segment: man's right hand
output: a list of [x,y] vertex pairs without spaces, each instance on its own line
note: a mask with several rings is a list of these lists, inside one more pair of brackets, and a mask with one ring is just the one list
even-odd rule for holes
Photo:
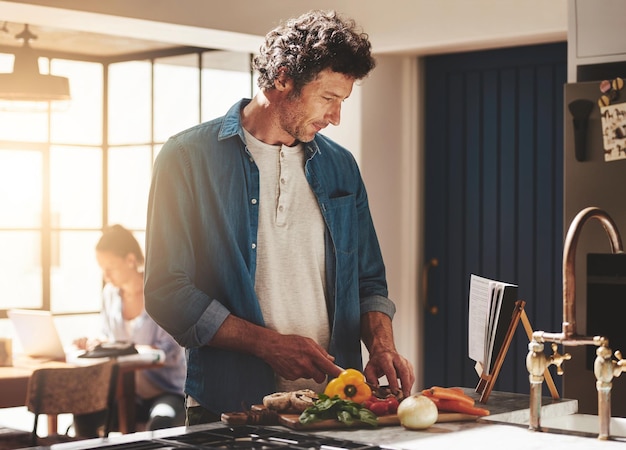
[[281,335],[276,333],[271,346],[264,346],[259,356],[269,364],[277,374],[288,380],[295,380],[301,378],[309,378],[314,380],[318,383],[324,382],[328,378],[335,378],[341,373],[343,369],[334,364],[334,357],[312,339],[296,335]]
[[324,382],[327,377],[336,378],[343,369],[333,363],[334,357],[312,339],[296,335],[283,335],[272,330],[248,322],[231,314],[225,320],[209,344],[216,347],[255,355],[267,362],[278,375],[288,380],[295,380],[299,378],[313,379],[318,383]]

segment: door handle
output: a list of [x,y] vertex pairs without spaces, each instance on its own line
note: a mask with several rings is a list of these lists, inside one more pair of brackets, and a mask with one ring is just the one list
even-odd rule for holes
[[428,262],[423,269],[422,277],[423,297],[423,301],[425,310],[429,312],[430,314],[435,315],[438,313],[438,307],[435,305],[430,305],[428,297],[429,292],[428,287],[429,278],[429,274],[431,267],[438,267],[438,259],[433,257]]

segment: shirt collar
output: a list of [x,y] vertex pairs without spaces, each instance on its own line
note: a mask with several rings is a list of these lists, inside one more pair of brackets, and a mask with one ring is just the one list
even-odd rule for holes
[[223,122],[218,135],[218,140],[221,140],[229,138],[235,135],[239,135],[243,142],[245,142],[245,140],[241,123],[241,111],[252,99],[242,99],[231,107],[224,117]]
[[[245,142],[245,138],[243,128],[241,122],[241,110],[252,100],[248,98],[244,98],[232,106],[225,115],[218,136],[218,140],[223,140],[237,135],[241,137],[242,142]],[[304,143],[304,147],[307,159],[311,159],[316,154],[321,152],[317,142],[318,136],[316,133],[314,140],[308,143]]]

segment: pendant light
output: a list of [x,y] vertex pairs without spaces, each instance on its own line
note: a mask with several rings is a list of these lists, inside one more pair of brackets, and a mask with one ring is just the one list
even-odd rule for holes
[[38,57],[35,51],[30,45],[29,41],[37,39],[36,35],[31,32],[26,24],[22,32],[16,35],[16,39],[23,39],[23,45],[15,52],[13,73],[0,73],[0,99],[10,101],[29,102],[62,101],[70,100],[69,80],[65,77],[50,75],[44,75],[39,72]]

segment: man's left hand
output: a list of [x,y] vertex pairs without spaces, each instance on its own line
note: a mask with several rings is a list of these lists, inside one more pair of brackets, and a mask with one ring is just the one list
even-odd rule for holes
[[402,390],[403,396],[407,397],[411,395],[411,391],[415,381],[413,368],[409,361],[394,350],[389,351],[379,351],[375,353],[371,353],[369,360],[365,368],[364,373],[368,383],[378,386],[379,377],[386,376],[390,388],[392,392],[396,393]]

